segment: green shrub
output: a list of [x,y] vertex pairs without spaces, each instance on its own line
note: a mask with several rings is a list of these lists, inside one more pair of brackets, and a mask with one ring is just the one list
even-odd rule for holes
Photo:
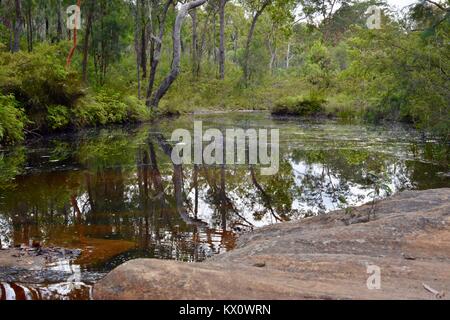
[[19,104],[16,100],[12,95],[5,96],[0,94],[0,143],[12,143],[24,140],[24,129],[26,122],[26,118],[23,110],[19,108]]
[[348,94],[342,93],[331,92],[327,98],[326,113],[331,116],[335,116],[342,120],[349,121],[359,119],[362,115],[361,107],[357,104],[354,98]]
[[286,97],[281,99],[276,102],[274,107],[272,110],[272,114],[277,115],[284,115],[307,116],[311,116],[318,115],[324,112],[324,105],[326,101],[320,94],[313,92],[306,96]]
[[67,53],[67,48],[62,44],[58,46],[45,44],[37,46],[34,51],[30,53],[22,51],[13,54],[8,52],[0,52],[0,93],[7,94],[13,94],[23,107],[28,117],[33,123],[34,127],[40,129],[45,129],[49,127],[46,122],[48,118],[46,113],[49,106],[62,105],[70,108],[75,104],[78,99],[84,95],[84,93],[77,73],[70,69],[65,68],[65,57]]
[[135,96],[127,95],[122,98],[123,101],[127,107],[127,121],[132,122],[146,121],[151,119],[152,117],[151,113],[149,109],[145,104],[144,100],[140,100],[136,97]]
[[136,97],[127,95],[123,96],[117,93],[113,93],[109,90],[105,88],[100,90],[96,93],[82,98],[73,109],[73,124],[78,127],[89,126],[104,125],[118,123],[145,121],[151,119],[151,114],[144,102]]
[[70,122],[70,111],[67,107],[60,105],[52,105],[47,108],[47,122],[49,127],[54,130],[62,129],[68,126]]
[[328,88],[331,84],[333,77],[335,73],[336,66],[333,60],[328,48],[320,41],[316,41],[310,48],[308,53],[306,57],[306,60],[302,68],[305,79],[313,85],[322,88]]
[[[5,51],[8,49],[6,45],[7,44],[10,42],[11,31],[3,24],[0,24],[0,51]],[[0,10],[0,15],[1,13],[1,8]]]
[[106,118],[106,123],[121,123],[127,121],[127,106],[121,99],[120,95],[109,91],[104,89],[102,89],[96,94],[95,98],[96,102],[100,105],[103,110],[105,110]]
[[90,96],[88,96],[79,100],[77,104],[73,109],[74,119],[73,121],[75,126],[80,127],[90,126],[103,125],[107,124],[107,115],[101,104],[97,103],[95,99]]
[[11,190],[15,188],[16,184],[15,178],[19,175],[23,173],[26,161],[26,152],[25,147],[21,146],[16,147],[12,147],[7,151],[0,151],[0,193],[6,190]]

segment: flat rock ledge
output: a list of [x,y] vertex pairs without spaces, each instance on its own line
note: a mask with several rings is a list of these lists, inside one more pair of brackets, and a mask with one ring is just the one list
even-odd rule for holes
[[[237,249],[199,264],[190,264],[166,261],[140,259],[128,262],[114,270],[94,286],[94,298],[100,300],[208,300],[221,299],[225,300],[278,299],[448,299],[450,292],[450,188],[417,192],[407,191],[376,204],[374,214],[370,205],[294,222],[266,227],[240,237]],[[370,290],[367,284],[371,269],[367,266],[376,266],[380,268],[381,289]]]

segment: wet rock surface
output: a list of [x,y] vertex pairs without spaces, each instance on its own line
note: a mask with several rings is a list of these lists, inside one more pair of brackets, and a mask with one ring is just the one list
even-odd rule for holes
[[0,301],[5,300],[87,300],[91,299],[92,285],[106,275],[104,273],[92,272],[82,272],[78,265],[72,264],[75,260],[80,258],[82,254],[82,250],[78,249],[69,249],[57,247],[25,246],[20,247],[0,250]]
[[[64,282],[74,274],[72,270],[66,270],[65,265],[69,267],[71,262],[80,257],[82,251],[79,249],[68,249],[56,247],[51,247],[47,248],[41,247],[32,247],[22,246],[20,247],[0,250],[0,282],[11,283],[34,284],[39,284],[60,283]],[[93,283],[101,278],[105,274],[88,272],[90,273],[80,273],[80,279],[76,280],[88,283]]]
[[[113,271],[94,286],[94,299],[302,299],[448,299],[450,294],[450,188],[417,192],[407,191],[373,205],[337,212],[296,222],[274,225],[241,236],[236,250],[213,258],[204,263],[194,264],[142,259],[127,262]],[[380,290],[369,290],[367,283],[371,275],[369,266],[380,267],[381,286]]]

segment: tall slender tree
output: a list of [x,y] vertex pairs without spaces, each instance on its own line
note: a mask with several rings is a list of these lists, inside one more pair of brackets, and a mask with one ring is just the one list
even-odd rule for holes
[[14,5],[13,26],[13,39],[11,51],[14,52],[18,52],[20,49],[20,41],[22,30],[23,22],[22,9],[22,5],[21,0],[14,0]]
[[225,21],[225,7],[228,1],[229,0],[219,0],[220,2],[219,6],[220,28],[220,36],[219,57],[219,75],[222,80],[225,78]]
[[167,15],[169,10],[173,3],[173,0],[166,0],[163,8],[158,18],[159,20],[159,36],[152,35],[152,42],[155,44],[151,47],[153,48],[152,54],[150,75],[149,80],[146,97],[146,105],[151,108],[152,104],[152,98],[156,77],[157,70],[161,59],[162,44],[165,32],[166,22]]
[[183,23],[189,11],[198,7],[204,4],[208,0],[196,0],[182,5],[179,9],[175,22],[173,33],[173,57],[171,70],[161,84],[151,100],[151,106],[156,109],[158,106],[160,101],[164,96],[178,76],[180,72],[181,50],[181,31]]
[[251,44],[253,39],[256,27],[258,20],[269,5],[271,4],[272,0],[262,0],[261,2],[257,1],[257,3],[251,3],[253,10],[252,20],[249,32],[247,38],[245,49],[243,66],[244,74],[244,83],[247,85],[250,79],[251,74],[250,73],[249,63],[250,55]]
[[87,20],[85,29],[83,49],[82,70],[82,77],[84,82],[87,83],[88,79],[88,69],[89,49],[90,37],[91,35],[95,9],[96,0],[87,0],[85,4],[85,11],[87,11]]

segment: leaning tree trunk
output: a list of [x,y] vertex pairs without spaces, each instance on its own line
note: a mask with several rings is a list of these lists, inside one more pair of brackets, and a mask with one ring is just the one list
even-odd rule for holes
[[167,0],[166,4],[160,17],[159,30],[159,38],[153,37],[152,42],[154,47],[151,53],[152,54],[150,75],[149,80],[146,98],[146,105],[151,108],[151,98],[153,94],[153,91],[156,77],[156,73],[160,62],[162,45],[162,41],[165,31],[165,23],[168,11],[174,0]]
[[163,81],[152,99],[150,104],[152,108],[156,109],[158,106],[161,99],[162,99],[178,76],[180,72],[181,46],[181,30],[183,22],[187,15],[189,11],[198,7],[202,5],[208,1],[206,0],[196,0],[185,4],[181,6],[177,15],[175,22],[173,34],[173,56],[172,67],[170,72]]

